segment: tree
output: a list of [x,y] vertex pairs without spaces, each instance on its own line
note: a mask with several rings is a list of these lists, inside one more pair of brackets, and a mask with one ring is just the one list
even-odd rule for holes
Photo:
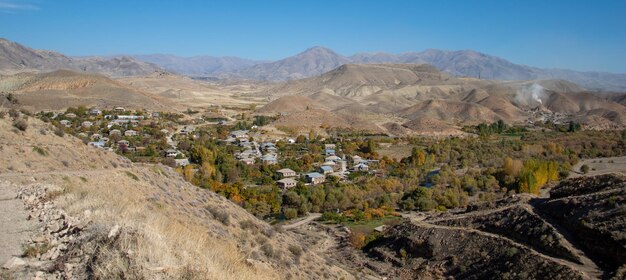
[[356,249],[362,249],[365,244],[365,234],[362,232],[354,230],[354,231],[351,232],[349,236],[349,242],[352,247]]
[[296,209],[292,208],[286,208],[284,211],[285,218],[288,219],[293,219],[297,217],[298,211]]

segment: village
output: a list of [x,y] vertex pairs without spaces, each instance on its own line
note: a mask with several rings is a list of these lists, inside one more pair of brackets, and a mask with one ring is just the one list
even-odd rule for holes
[[[304,185],[321,185],[329,179],[335,181],[348,181],[351,173],[363,175],[383,176],[383,172],[377,169],[380,160],[363,158],[357,154],[346,154],[341,149],[341,144],[321,139],[316,159],[308,170],[295,171],[287,166],[283,166],[286,159],[297,160],[309,152],[309,147],[302,144],[305,140],[288,137],[266,137],[257,125],[251,125],[243,129],[228,124],[227,119],[217,119],[193,118],[180,114],[128,110],[122,107],[116,107],[109,110],[103,110],[96,108],[70,108],[65,112],[39,112],[39,117],[56,125],[62,133],[68,133],[82,139],[84,143],[95,148],[118,153],[138,162],[162,163],[175,168],[192,168],[194,172],[198,172],[197,165],[201,164],[190,159],[189,153],[192,143],[202,135],[208,136],[219,144],[227,146],[236,160],[248,166],[260,166],[271,167],[275,184],[284,192],[296,186],[300,183]],[[296,150],[287,155],[281,154],[277,145],[289,150]],[[255,184],[246,184],[246,187],[255,187]],[[267,138],[260,142],[255,139]]]

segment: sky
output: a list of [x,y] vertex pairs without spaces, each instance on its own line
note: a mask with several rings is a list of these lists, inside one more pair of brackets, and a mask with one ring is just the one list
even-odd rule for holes
[[275,60],[296,54],[312,46],[325,46],[343,55],[379,51],[398,53],[428,49],[461,50],[470,49],[504,58],[515,63],[547,68],[555,68],[626,73],[626,0],[562,0],[452,1],[382,0],[378,1],[274,0],[242,1],[230,0],[183,1],[49,0],[0,0],[0,36],[33,48],[53,50],[72,56],[164,53],[182,56],[208,55],[215,56],[235,56],[263,60]]

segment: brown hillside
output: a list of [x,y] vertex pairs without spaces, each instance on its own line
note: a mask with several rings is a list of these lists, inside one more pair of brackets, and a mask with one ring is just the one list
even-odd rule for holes
[[399,112],[399,115],[411,120],[414,120],[420,118],[428,118],[455,124],[460,124],[464,125],[473,124],[477,124],[483,122],[493,122],[499,119],[498,115],[488,108],[478,104],[458,101],[440,100],[431,100],[422,102],[403,110]]
[[167,111],[175,110],[176,106],[164,99],[134,89],[100,75],[92,74],[85,74],[64,70],[38,74],[28,74],[24,73],[0,77],[0,89],[15,93],[20,103],[28,108],[35,110],[61,110],[73,106],[94,106],[102,108],[110,108],[118,106],[129,108],[141,108],[150,110]]
[[325,127],[332,128],[347,128],[375,133],[382,133],[385,131],[373,123],[365,121],[355,116],[353,116],[335,113],[319,109],[312,109],[298,112],[282,117],[271,124],[277,127],[285,127],[297,129],[317,129]]
[[308,109],[327,109],[326,107],[314,100],[308,97],[304,96],[294,95],[289,96],[284,96],[277,99],[271,102],[256,110],[257,113],[262,114],[290,114],[299,112],[304,111]]

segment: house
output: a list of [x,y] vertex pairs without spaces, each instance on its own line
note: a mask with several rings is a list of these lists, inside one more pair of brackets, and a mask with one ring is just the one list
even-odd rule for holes
[[76,118],[77,115],[73,113],[69,113],[64,115],[66,116],[64,117],[71,118]]
[[96,115],[95,116],[102,114],[102,111],[98,109],[94,108],[93,108],[88,112],[92,115]]
[[329,156],[325,158],[325,161],[328,162],[328,161],[337,162],[342,160],[341,158],[335,155],[331,155],[333,156]]
[[325,149],[325,155],[328,156],[336,155],[335,150],[333,149]]
[[336,148],[336,144],[326,144],[324,145],[325,149],[330,150],[335,150]]
[[239,139],[242,138],[249,138],[248,135],[249,130],[234,130],[236,131],[232,131],[230,134],[231,137]]
[[117,119],[124,120],[141,120],[145,117],[142,116],[130,115],[119,115],[118,114]]
[[100,140],[100,141],[104,143],[108,143],[109,142],[109,138],[105,137],[101,137]]
[[178,167],[186,166],[186,165],[190,164],[188,159],[175,159],[176,165]]
[[160,117],[160,113],[158,112],[154,112],[150,115],[154,118],[156,118]]
[[357,155],[353,156],[352,157],[352,161],[353,165],[356,165],[360,163],[367,162],[367,160],[366,160],[361,157]]
[[281,178],[293,177],[297,176],[297,173],[295,171],[288,168],[284,168],[276,171],[277,175]]
[[109,134],[110,135],[121,135],[121,131],[117,129],[114,129],[110,131]]
[[291,178],[283,178],[285,179],[278,180],[277,183],[282,189],[288,189],[296,186],[297,185],[297,181],[295,179]]
[[125,136],[137,136],[137,131],[131,130],[126,130],[124,133]]
[[183,135],[187,135],[194,132],[195,130],[195,128],[191,126],[185,126],[182,130],[181,128],[180,134]]
[[360,171],[367,172],[369,170],[369,166],[367,164],[363,163],[360,163],[354,166],[354,168],[355,171]]
[[91,146],[99,148],[104,148],[104,145],[105,143],[101,141],[96,141],[98,142],[89,142],[88,145]]
[[125,112],[125,109],[122,107],[115,107],[114,110],[116,112]]
[[123,146],[129,147],[129,141],[125,140],[121,140],[117,142],[118,146],[121,145],[125,145]]
[[165,156],[168,157],[176,157],[178,155],[178,151],[177,151],[173,149],[169,149],[165,151]]
[[382,225],[380,226],[379,226],[373,229],[376,230],[374,231],[381,232],[382,234],[387,227],[386,225]]
[[62,120],[61,119],[60,124],[65,126],[67,127],[70,127],[71,126],[71,122],[68,120]]
[[296,143],[296,140],[293,138],[288,138],[287,141],[289,144],[292,144]]
[[77,137],[82,138],[86,138],[88,135],[86,133],[82,132],[80,133],[79,134],[78,132]]
[[93,124],[92,122],[88,121],[83,121],[81,125],[86,128],[88,128],[92,126]]
[[263,164],[275,164],[279,161],[277,161],[277,156],[274,154],[268,154],[261,157],[261,160]]
[[332,166],[328,166],[324,165],[319,168],[320,172],[321,173],[325,175],[329,174],[333,172],[333,168]]
[[315,185],[325,182],[325,176],[317,172],[314,172],[306,174],[306,178],[307,182],[312,184]]
[[95,133],[91,135],[91,139],[94,140],[100,140],[102,138],[101,134]]

